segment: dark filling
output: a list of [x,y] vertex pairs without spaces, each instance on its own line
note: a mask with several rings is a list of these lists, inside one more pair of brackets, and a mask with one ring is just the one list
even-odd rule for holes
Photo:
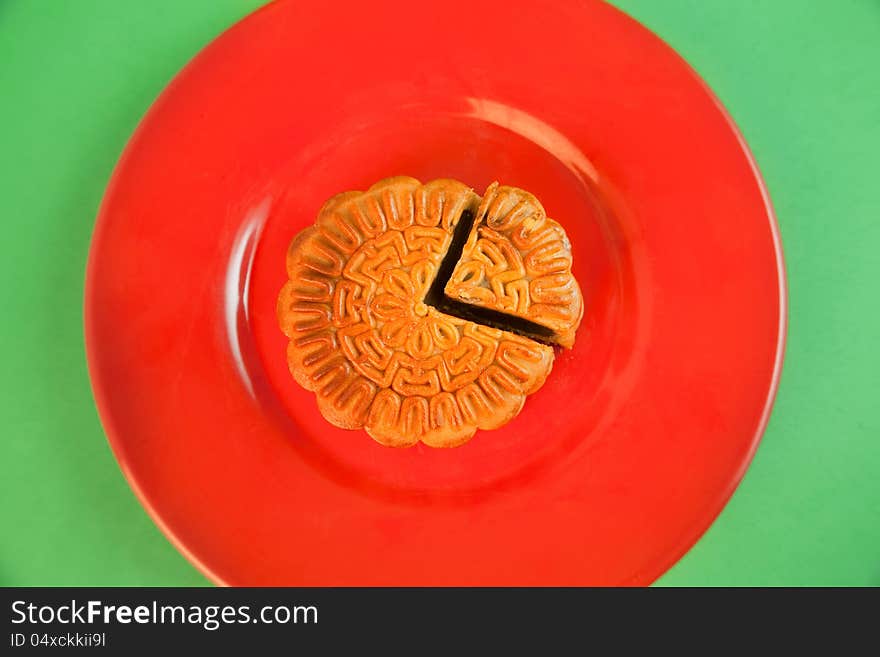
[[463,250],[474,223],[476,213],[471,209],[465,209],[454,229],[450,245],[439,266],[437,274],[430,287],[424,299],[425,304],[439,309],[444,302],[453,304],[466,305],[445,297],[444,290],[462,256]]
[[449,298],[443,292],[453,272],[461,257],[475,220],[475,212],[471,209],[465,209],[454,229],[449,248],[440,264],[437,274],[425,296],[424,303],[445,314],[494,328],[512,332],[545,344],[553,344],[554,331],[540,324],[495,310],[473,305]]

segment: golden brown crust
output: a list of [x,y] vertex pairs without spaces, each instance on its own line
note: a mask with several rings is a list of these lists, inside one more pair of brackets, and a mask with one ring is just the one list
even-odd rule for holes
[[554,342],[568,348],[573,347],[575,334],[583,315],[583,302],[580,290],[571,270],[572,260],[570,244],[565,232],[557,222],[547,217],[543,207],[533,195],[523,190],[494,183],[486,190],[462,255],[445,289],[447,295],[456,300],[496,310],[532,321],[554,330]]
[[420,441],[435,447],[452,447],[468,441],[477,430],[502,426],[520,412],[526,396],[541,387],[553,364],[552,348],[520,336],[450,316],[422,303],[448,246],[455,226],[465,208],[477,209],[481,199],[470,188],[455,180],[436,180],[423,185],[413,178],[397,177],[380,181],[365,192],[348,192],[335,196],[323,205],[315,224],[296,235],[287,253],[288,280],[278,296],[277,311],[279,325],[289,339],[287,355],[290,372],[301,386],[315,392],[320,411],[331,424],[348,429],[364,428],[377,441],[388,446],[408,446]]

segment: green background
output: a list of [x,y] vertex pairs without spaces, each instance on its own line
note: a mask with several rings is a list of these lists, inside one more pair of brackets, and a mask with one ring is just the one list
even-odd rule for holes
[[[742,485],[706,536],[660,582],[669,585],[880,585],[880,293],[880,1],[617,0],[616,4],[664,37],[705,77],[738,122],[766,178],[781,226],[790,288],[790,328],[782,383],[767,433]],[[2,223],[0,365],[0,585],[199,585],[207,581],[170,546],[136,501],[108,449],[91,396],[83,347],[82,315],[83,277],[94,216],[116,160],[145,109],[180,67],[219,32],[261,4],[258,0],[44,1],[0,0],[0,219]]]

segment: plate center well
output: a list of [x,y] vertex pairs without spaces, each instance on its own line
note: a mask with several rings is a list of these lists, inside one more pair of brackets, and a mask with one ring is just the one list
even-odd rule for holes
[[[273,180],[270,206],[261,219],[258,244],[252,244],[252,267],[242,279],[241,296],[249,299],[238,339],[242,345],[247,380],[262,403],[273,408],[291,447],[341,484],[363,487],[365,479],[375,484],[377,491],[425,494],[461,494],[490,487],[496,489],[505,481],[517,486],[565,459],[567,452],[588,441],[594,428],[615,412],[614,396],[624,395],[625,368],[633,352],[638,332],[638,286],[647,284],[635,274],[643,263],[634,262],[638,239],[620,219],[626,213],[613,205],[596,170],[569,141],[536,119],[524,121],[523,114],[510,110],[503,116],[514,117],[513,125],[503,125],[497,105],[471,103],[472,107],[493,109],[487,116],[432,110],[380,117],[341,128],[333,136],[321,135],[322,146],[298,152]],[[425,182],[442,176],[460,179],[480,193],[494,180],[531,190],[541,200],[549,216],[562,223],[571,240],[575,275],[584,293],[585,315],[573,350],[561,350],[543,388],[529,396],[520,415],[501,429],[480,432],[466,445],[446,451],[420,445],[396,450],[376,444],[363,430],[347,431],[331,426],[319,413],[312,393],[302,389],[289,375],[285,356],[286,340],[277,325],[275,301],[285,278],[285,253],[294,234],[312,224],[324,200],[340,192],[366,188],[377,180],[394,175],[410,175]]]

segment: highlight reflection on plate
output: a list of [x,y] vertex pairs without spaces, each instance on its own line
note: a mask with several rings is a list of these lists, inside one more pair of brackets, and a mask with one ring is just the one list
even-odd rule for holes
[[[106,195],[93,240],[87,280],[85,337],[96,400],[113,449],[136,493],[172,541],[215,581],[233,584],[611,584],[651,582],[683,553],[712,521],[742,476],[766,423],[781,364],[784,323],[783,267],[776,226],[759,174],[734,125],[707,88],[675,53],[635,22],[601,2],[526,8],[516,16],[491,1],[420,8],[393,2],[328,8],[318,3],[282,2],[266,7],[215,40],[181,73],[154,105],[126,150]],[[559,356],[549,379],[511,423],[452,450],[384,448],[364,433],[333,428],[320,416],[312,396],[290,379],[274,308],[290,237],[311,223],[325,198],[397,174],[458,178],[480,191],[494,180],[531,190],[568,232],[587,310],[574,349]]]

